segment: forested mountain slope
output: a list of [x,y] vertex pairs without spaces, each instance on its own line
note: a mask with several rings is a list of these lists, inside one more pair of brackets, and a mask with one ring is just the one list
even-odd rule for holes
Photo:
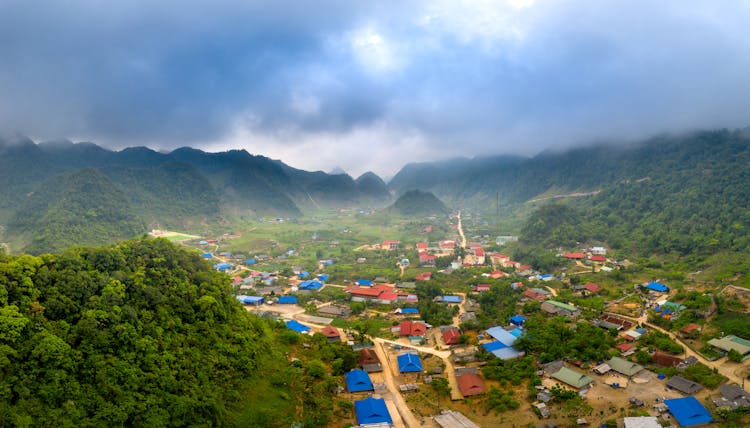
[[[190,426],[287,427],[296,422],[306,427],[326,426],[333,414],[332,392],[338,383],[329,373],[339,374],[356,365],[356,355],[343,344],[329,344],[323,335],[307,338],[307,347],[294,345],[304,339],[276,322],[263,320],[247,313],[234,298],[227,276],[213,271],[196,255],[160,239],[127,241],[109,248],[84,248],[41,257],[0,255],[0,424],[4,426],[58,427],[145,426]],[[295,365],[288,363],[285,354],[299,358]]]
[[646,148],[620,154],[623,158],[620,167],[607,172],[603,167],[589,166],[606,178],[597,183],[586,176],[580,178],[582,182],[588,181],[588,189],[597,188],[602,191],[594,196],[569,201],[567,207],[556,204],[542,208],[532,215],[522,233],[523,240],[529,244],[547,247],[571,246],[578,242],[600,241],[634,255],[663,254],[691,255],[702,257],[722,251],[747,252],[750,248],[750,142],[738,134],[723,131],[697,134],[681,141],[667,140]]
[[[142,233],[147,227],[125,228],[113,218],[108,230],[86,231],[88,238],[68,239],[79,232],[72,232],[86,221],[80,208],[84,205],[47,211],[53,204],[40,199],[39,195],[54,199],[63,194],[70,196],[73,191],[86,191],[84,187],[66,188],[71,173],[88,169],[98,171],[98,176],[87,172],[91,188],[108,188],[116,198],[125,198],[118,202],[124,213],[135,216],[134,221],[150,227],[173,228],[190,230],[197,225],[218,220],[220,216],[229,214],[254,215],[303,215],[300,208],[383,203],[389,198],[371,186],[358,184],[347,174],[332,175],[295,169],[277,161],[238,150],[219,153],[208,153],[190,148],[183,148],[164,154],[142,147],[128,148],[118,152],[108,150],[91,143],[74,143],[62,140],[37,144],[24,136],[0,137],[0,224],[0,240],[13,242],[15,249],[30,249],[34,251],[48,251],[78,244],[101,244],[114,242],[113,237],[133,237],[132,230]],[[29,247],[32,232],[41,235],[43,229],[60,231],[46,236],[60,239],[38,239]],[[46,211],[29,213],[29,207],[33,205]],[[104,180],[99,184],[93,183],[94,178]]]
[[748,169],[747,165],[739,163],[732,157],[747,151],[750,138],[740,131],[721,130],[700,132],[679,136],[663,136],[627,145],[606,144],[572,149],[561,152],[544,152],[532,158],[504,157],[485,157],[406,165],[389,183],[389,187],[399,194],[411,189],[429,190],[442,199],[470,204],[494,213],[496,197],[500,199],[501,205],[523,202],[542,194],[549,194],[597,190],[623,182],[649,178],[675,182],[672,190],[686,189],[693,181],[681,183],[683,173],[697,168],[713,168],[715,173],[724,168]]

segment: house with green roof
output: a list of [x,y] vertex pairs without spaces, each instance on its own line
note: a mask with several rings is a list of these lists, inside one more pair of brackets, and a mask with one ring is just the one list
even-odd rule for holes
[[556,372],[550,375],[551,377],[572,387],[576,389],[581,389],[586,387],[593,383],[594,379],[584,374],[568,368],[566,367],[562,367]]
[[560,315],[572,318],[576,317],[580,314],[580,310],[576,306],[560,302],[553,300],[547,300],[541,304],[541,309],[549,314],[554,315]]
[[624,359],[619,357],[612,357],[607,362],[611,369],[619,373],[629,377],[633,376],[645,368],[640,365]]
[[709,345],[723,352],[729,352],[730,350],[734,350],[738,352],[743,356],[743,360],[750,357],[750,341],[733,335],[730,335],[719,338],[715,338],[708,341]]

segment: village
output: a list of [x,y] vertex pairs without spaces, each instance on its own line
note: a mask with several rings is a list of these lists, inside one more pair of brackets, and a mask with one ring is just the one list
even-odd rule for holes
[[[278,255],[289,267],[272,271],[261,268],[272,257],[262,254],[234,254],[221,248],[227,237],[187,240],[218,270],[229,274],[240,301],[250,313],[280,321],[299,335],[323,335],[330,342],[344,342],[359,354],[356,368],[342,376],[340,395],[353,403],[356,425],[364,427],[597,426],[637,428],[710,425],[729,415],[746,415],[750,409],[750,395],[743,387],[749,372],[750,340],[721,333],[707,340],[703,330],[716,305],[709,300],[699,308],[684,299],[685,290],[674,290],[666,280],[654,278],[624,285],[615,274],[633,263],[613,258],[604,246],[569,249],[558,254],[562,269],[543,273],[494,249],[518,238],[509,235],[475,242],[467,239],[460,212],[448,218],[450,235],[436,241],[402,242],[392,238],[358,247],[351,277],[333,269],[340,262],[334,258],[320,258],[314,266],[295,265],[295,249]],[[573,348],[553,350],[558,344],[542,342],[550,325],[570,335]],[[392,275],[356,276],[357,269],[383,259],[390,260]],[[516,371],[516,378],[508,382],[507,371]],[[597,346],[594,353],[574,350]],[[677,331],[668,330],[667,324],[681,326]]]

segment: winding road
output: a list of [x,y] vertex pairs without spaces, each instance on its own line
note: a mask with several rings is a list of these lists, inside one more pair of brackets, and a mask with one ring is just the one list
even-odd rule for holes
[[684,357],[694,356],[700,362],[711,368],[715,369],[729,380],[739,385],[743,385],[742,378],[738,373],[747,370],[750,360],[746,361],[730,371],[730,368],[722,364],[718,361],[710,361],[695,351],[678,337],[677,335],[660,327],[650,323],[647,320],[647,314],[639,318],[635,318],[615,313],[605,312],[607,314],[627,319],[636,323],[639,323],[650,328],[666,334],[673,340],[684,348]]

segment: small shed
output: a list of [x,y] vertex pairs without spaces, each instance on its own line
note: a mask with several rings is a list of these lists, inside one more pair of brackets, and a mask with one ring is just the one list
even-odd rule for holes
[[526,320],[526,318],[520,315],[515,315],[511,317],[510,318],[510,323],[518,326],[522,326]]

